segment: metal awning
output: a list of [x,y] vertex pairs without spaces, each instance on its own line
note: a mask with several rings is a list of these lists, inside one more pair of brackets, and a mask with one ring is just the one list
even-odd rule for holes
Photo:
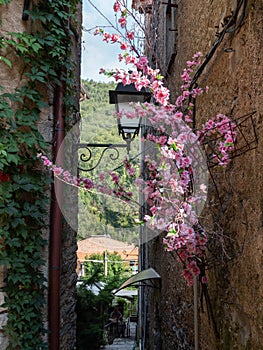
[[114,290],[114,296],[117,297],[124,298],[130,300],[134,300],[135,296],[136,298],[138,294],[138,290],[136,289],[131,290],[125,289],[121,289],[123,290],[116,291],[116,294]]
[[[142,282],[147,280],[151,281],[153,279],[161,279],[160,275],[152,268],[149,268],[138,273],[131,277],[126,281],[117,289],[112,293],[116,294],[119,291],[127,287],[135,284],[139,282]],[[150,285],[153,286],[155,285]]]

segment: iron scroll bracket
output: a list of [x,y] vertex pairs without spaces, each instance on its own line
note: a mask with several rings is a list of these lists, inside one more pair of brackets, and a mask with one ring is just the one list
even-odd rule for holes
[[[72,146],[73,159],[75,160],[75,164],[73,164],[77,167],[78,173],[79,171],[86,172],[90,172],[96,169],[100,164],[103,158],[107,155],[111,161],[115,161],[119,159],[120,154],[119,149],[125,149],[123,148],[129,149],[127,143],[123,144],[105,143],[79,143]],[[94,157],[98,154],[94,151],[97,149],[101,149],[100,155],[96,158]],[[89,166],[88,162],[91,162],[92,166]],[[78,155],[77,157],[73,156],[77,153]],[[83,150],[80,152],[78,151]]]

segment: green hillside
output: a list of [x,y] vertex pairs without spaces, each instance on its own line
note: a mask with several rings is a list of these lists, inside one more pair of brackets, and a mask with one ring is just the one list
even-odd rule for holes
[[82,134],[81,134],[83,141],[87,141],[92,142],[94,139],[99,141],[104,135],[105,138],[105,128],[108,129],[112,128],[115,124],[115,119],[113,115],[114,111],[114,105],[109,105],[109,90],[114,89],[116,84],[112,83],[106,83],[96,82],[92,80],[82,80],[82,84],[88,93],[90,98],[82,102],[81,103],[82,129]]
[[[113,238],[123,241],[138,243],[138,226],[134,224],[134,218],[138,216],[138,207],[135,208],[110,196],[102,195],[80,191],[79,198],[79,238],[83,239],[89,235],[98,235],[105,234],[109,235]],[[118,134],[116,117],[114,115],[115,106],[109,104],[109,90],[114,90],[117,84],[109,83],[96,82],[92,80],[82,80],[82,83],[90,98],[81,103],[81,143],[109,143],[126,144]],[[136,188],[131,180],[126,174],[122,165],[122,161],[126,155],[126,149],[117,149],[120,152],[118,160],[111,160],[109,156],[110,151],[105,152],[100,165],[92,172],[81,172],[80,175],[92,178],[98,183],[105,185],[110,185],[107,180],[103,180],[102,184],[99,179],[99,174],[108,170],[112,171],[117,168],[123,184],[134,192]],[[95,166],[99,159],[102,149],[97,147],[91,150],[94,151],[94,157],[88,162],[89,166]],[[138,142],[134,142],[130,155],[134,156],[138,154]],[[139,163],[139,158],[135,158],[135,162]]]

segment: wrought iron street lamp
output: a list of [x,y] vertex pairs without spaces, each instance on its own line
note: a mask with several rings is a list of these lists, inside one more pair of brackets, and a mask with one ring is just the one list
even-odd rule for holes
[[124,112],[121,118],[118,118],[118,129],[119,133],[126,142],[128,152],[130,149],[130,144],[133,139],[139,134],[141,118],[137,117],[133,118],[128,118],[124,113],[133,111],[133,107],[131,106],[131,102],[135,103],[138,102],[142,103],[146,102],[150,102],[151,97],[151,93],[147,91],[144,87],[140,91],[136,90],[136,89],[134,84],[124,85],[119,82],[115,90],[109,90],[110,103],[115,104],[116,112],[118,113],[124,110]]
[[[131,143],[139,133],[141,118],[128,118],[125,114],[125,112],[129,112],[133,110],[131,103],[141,102],[139,103],[150,102],[151,97],[151,93],[144,88],[140,91],[137,91],[134,84],[124,86],[122,83],[118,83],[116,89],[109,91],[110,104],[115,104],[115,108],[117,113],[124,111],[123,116],[118,119],[118,131],[125,143],[116,144],[108,143],[82,143],[74,145],[73,152],[79,151],[77,169],[86,172],[93,171],[100,163],[105,154],[108,154],[111,160],[117,160],[119,157],[119,148],[126,148],[129,154]],[[88,162],[95,158],[93,149],[97,149],[97,148],[101,149],[101,153],[94,165],[93,161],[91,167]],[[79,152],[81,148],[85,150],[83,151]]]

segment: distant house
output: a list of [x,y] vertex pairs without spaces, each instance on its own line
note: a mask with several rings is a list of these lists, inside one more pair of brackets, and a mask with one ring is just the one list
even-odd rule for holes
[[126,264],[130,266],[134,266],[135,272],[138,265],[138,248],[134,244],[130,244],[112,239],[108,236],[104,235],[99,235],[95,236],[90,236],[84,240],[78,241],[77,260],[77,272],[79,277],[84,275],[83,264],[91,255],[96,254],[102,254],[106,251],[109,253],[114,253],[114,252],[118,253]]

